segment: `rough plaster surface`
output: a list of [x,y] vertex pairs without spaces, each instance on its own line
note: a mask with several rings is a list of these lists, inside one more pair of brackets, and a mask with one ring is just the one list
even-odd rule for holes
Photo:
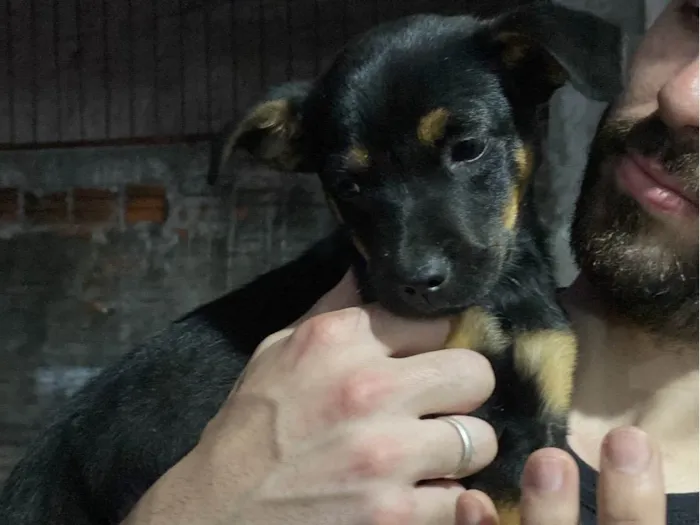
[[[165,225],[124,226],[85,235],[13,225],[0,226],[0,413],[0,480],[41,423],[43,414],[80,386],[84,380],[116,356],[189,309],[220,294],[289,259],[331,227],[332,222],[313,178],[244,169],[234,191],[213,190],[204,183],[207,146],[173,147],[0,153],[0,185],[54,191],[73,186],[116,187],[127,182],[164,184],[172,207]],[[568,252],[568,221],[577,192],[589,142],[603,106],[587,100],[567,86],[556,95],[551,111],[548,153],[551,166],[544,183],[540,182],[544,214],[554,233],[560,280],[564,285],[575,275]],[[568,0],[563,3],[588,9],[623,25],[632,33],[638,33],[645,25],[643,0]]]

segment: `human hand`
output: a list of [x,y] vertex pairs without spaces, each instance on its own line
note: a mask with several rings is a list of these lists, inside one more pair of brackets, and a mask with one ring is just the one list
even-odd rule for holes
[[[339,525],[368,524],[455,525],[458,498],[465,490],[455,482],[442,480],[454,472],[462,457],[462,441],[454,426],[438,419],[423,419],[427,416],[466,414],[478,408],[492,393],[495,377],[488,361],[476,352],[458,349],[439,350],[449,332],[448,320],[414,321],[397,318],[374,306],[359,306],[354,280],[348,275],[301,320],[266,339],[258,348],[242,379],[203,433],[196,448],[161,478],[141,500],[124,525],[243,523],[247,525]],[[474,452],[470,463],[458,475],[469,475],[487,466],[494,458],[498,447],[494,430],[482,420],[465,416],[456,416],[470,433]]]
[[[666,525],[666,500],[659,449],[641,430],[632,427],[615,429],[606,436],[601,450],[600,471],[597,488],[597,525]],[[574,459],[562,449],[542,449],[532,454],[527,462],[523,476],[521,507],[522,525],[578,525],[580,504],[578,468]],[[495,508],[487,496],[477,491],[468,491],[459,497],[457,525],[498,525]]]

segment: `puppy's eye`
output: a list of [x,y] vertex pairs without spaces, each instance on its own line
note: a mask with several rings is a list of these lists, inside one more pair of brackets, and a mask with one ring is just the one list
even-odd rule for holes
[[358,184],[353,180],[348,178],[340,180],[336,185],[336,189],[339,198],[348,199],[357,196],[360,192],[360,188]]
[[476,138],[469,138],[458,142],[452,146],[451,155],[451,161],[455,163],[472,162],[481,157],[486,150],[487,142],[484,140]]

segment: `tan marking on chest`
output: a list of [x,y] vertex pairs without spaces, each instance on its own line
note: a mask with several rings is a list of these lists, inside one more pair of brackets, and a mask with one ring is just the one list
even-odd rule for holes
[[352,171],[360,171],[369,167],[371,160],[368,150],[361,146],[354,146],[347,152],[346,159],[346,168]]
[[462,348],[472,350],[487,355],[497,355],[501,353],[507,348],[509,341],[507,336],[502,330],[498,320],[481,307],[473,307],[458,316],[453,320],[450,334],[446,342],[447,348]]
[[515,337],[514,346],[514,363],[516,371],[521,377],[531,377],[535,382],[540,392],[543,405],[542,410],[548,414],[563,415],[568,412],[571,402],[574,375],[578,349],[576,337],[572,332],[560,330],[543,330],[532,332],[522,333]]

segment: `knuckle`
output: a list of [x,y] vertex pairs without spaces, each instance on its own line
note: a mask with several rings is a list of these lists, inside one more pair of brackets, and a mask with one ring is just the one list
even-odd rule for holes
[[296,340],[302,340],[306,345],[319,346],[329,346],[347,341],[348,337],[358,330],[362,321],[363,312],[361,308],[357,307],[353,307],[342,310],[321,314],[310,318],[303,322],[295,332]]
[[451,360],[450,364],[450,368],[457,371],[462,375],[462,379],[467,379],[472,382],[478,381],[481,387],[490,393],[495,388],[495,374],[491,363],[487,357],[477,352],[469,350],[465,351],[457,351],[455,360]]
[[495,383],[495,375],[491,361],[483,355],[476,352],[473,352],[471,356],[474,361],[472,366],[474,370],[478,370],[478,377],[488,386],[489,390],[493,390]]
[[404,525],[410,523],[414,523],[417,509],[417,502],[414,492],[406,489],[396,489],[390,490],[386,489],[377,491],[374,495],[369,498],[368,505],[368,524],[373,525]]
[[284,336],[280,332],[274,333],[267,336],[259,343],[255,350],[254,354],[259,354],[272,347],[281,340]]
[[214,469],[216,465],[226,465],[230,462],[232,454],[236,454],[231,445],[230,440],[222,438],[222,434],[226,434],[219,428],[211,428],[208,438],[208,446],[206,447],[208,462]]
[[335,394],[330,397],[330,410],[334,419],[342,419],[358,417],[369,414],[379,408],[383,402],[393,390],[392,381],[386,372],[367,369],[353,371],[338,382],[335,388]]
[[397,471],[403,457],[400,445],[395,439],[382,435],[372,435],[367,432],[359,432],[351,436],[348,448],[348,474],[354,478],[367,479],[386,477]]
[[490,361],[483,355],[471,350],[453,349],[448,353],[440,355],[436,360],[434,364],[436,373],[444,380],[444,378],[450,378],[458,384],[465,385],[476,386],[490,395],[495,386],[495,375]]

